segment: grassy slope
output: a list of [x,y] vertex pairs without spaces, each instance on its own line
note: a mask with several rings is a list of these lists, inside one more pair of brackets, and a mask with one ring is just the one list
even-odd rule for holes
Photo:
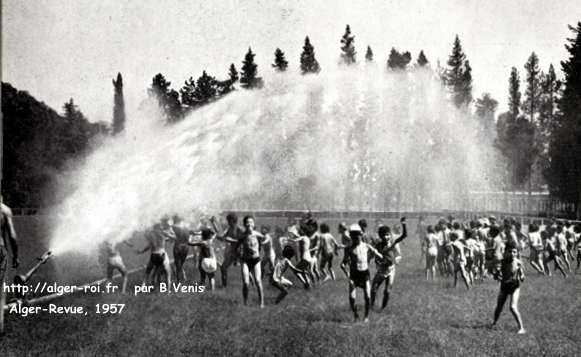
[[[256,308],[256,291],[251,291],[251,307],[241,306],[241,290],[238,266],[231,271],[231,284],[227,290],[219,289],[214,293],[169,295],[78,295],[63,297],[52,302],[61,305],[82,305],[91,309],[97,303],[110,302],[127,303],[121,316],[97,315],[84,316],[43,314],[26,318],[10,315],[7,322],[8,335],[4,337],[0,347],[0,355],[42,354],[101,355],[236,355],[270,354],[275,355],[469,355],[554,355],[571,356],[581,354],[581,275],[565,280],[560,277],[547,278],[536,275],[528,268],[528,278],[522,290],[520,308],[528,333],[523,336],[516,335],[516,325],[506,306],[498,328],[492,331],[484,326],[491,320],[498,287],[493,281],[487,281],[470,291],[451,287],[451,281],[425,282],[416,256],[417,241],[412,237],[403,248],[405,258],[399,268],[395,287],[388,309],[382,312],[372,312],[370,324],[353,324],[346,293],[347,285],[345,278],[326,283],[310,292],[296,289],[279,305],[272,305],[276,292],[270,287],[266,288],[267,309]],[[359,293],[358,302],[362,308],[362,297]],[[131,278],[135,283],[139,276]]]

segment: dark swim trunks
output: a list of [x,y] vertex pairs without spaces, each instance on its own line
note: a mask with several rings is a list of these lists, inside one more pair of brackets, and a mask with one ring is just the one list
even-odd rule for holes
[[152,263],[155,265],[163,265],[165,260],[165,253],[152,253],[150,258]]
[[353,282],[356,287],[364,288],[366,287],[366,283],[370,280],[370,274],[369,270],[360,271],[356,269],[351,269],[350,274],[350,278]]
[[260,257],[255,257],[257,258],[244,258],[243,261],[249,268],[254,268],[254,266],[260,263],[261,259]]
[[518,287],[519,289],[520,283],[517,281],[511,281],[507,282],[502,282],[500,287],[503,292],[507,294],[512,294]]

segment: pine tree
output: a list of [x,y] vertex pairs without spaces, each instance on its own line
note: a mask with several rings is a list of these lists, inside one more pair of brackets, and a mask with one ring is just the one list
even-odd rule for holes
[[417,63],[419,67],[425,67],[429,62],[426,57],[423,50],[421,50],[418,56]]
[[277,71],[282,72],[286,71],[286,70],[288,66],[288,62],[285,58],[285,55],[283,51],[278,48],[277,48],[274,53],[275,57],[274,64],[272,64],[272,67],[276,69]]
[[512,67],[509,79],[509,95],[508,99],[509,113],[512,119],[514,120],[518,117],[521,104],[520,79],[518,71],[515,67]]
[[351,65],[356,63],[356,51],[354,45],[354,37],[351,33],[350,25],[346,25],[345,33],[344,34],[340,41],[341,45],[341,62],[347,65]]
[[157,100],[158,104],[162,111],[165,120],[170,123],[178,121],[182,117],[181,105],[178,92],[170,88],[171,82],[167,81],[163,75],[160,73],[153,78],[151,88],[148,89],[149,96],[154,98]]
[[370,46],[368,46],[367,49],[365,57],[367,62],[373,62],[373,54],[372,50]]
[[574,38],[567,39],[569,43],[565,46],[569,54],[569,59],[560,63],[564,74],[564,87],[561,98],[558,103],[558,108],[560,112],[560,117],[557,127],[552,135],[549,152],[550,166],[548,171],[549,185],[551,193],[564,200],[575,204],[577,218],[581,218],[581,22],[578,22],[576,27],[568,26],[574,34]]
[[452,52],[447,62],[448,68],[445,73],[444,80],[452,95],[452,99],[454,103],[458,108],[469,105],[472,100],[472,85],[471,68],[462,49],[462,47],[458,36],[456,36],[453,46]]
[[191,77],[186,81],[185,81],[184,85],[180,90],[181,97],[181,101],[184,105],[189,107],[192,108],[199,104],[198,103],[194,96],[194,93],[196,88],[196,84],[195,80]]
[[83,113],[79,110],[77,105],[74,102],[73,98],[70,98],[69,102],[66,102],[63,106],[64,117],[66,122],[63,132],[61,133],[62,137],[60,138],[64,147],[65,152],[73,154],[79,153],[88,145],[88,128],[82,124],[87,122],[87,120]]
[[118,73],[117,80],[113,79],[112,81],[114,88],[114,97],[113,120],[112,124],[113,128],[112,133],[113,135],[117,134],[123,130],[125,126],[125,122],[126,118],[123,91],[123,83],[121,73]]
[[239,75],[234,63],[232,63],[229,69],[229,78],[232,83],[232,84],[238,81],[239,79]]
[[315,52],[314,48],[311,44],[308,36],[307,36],[304,43],[303,50],[301,54],[300,61],[300,68],[302,74],[316,73],[320,73],[320,66],[318,62],[315,57]]
[[217,82],[215,78],[208,75],[206,71],[203,71],[202,75],[198,79],[196,82],[196,87],[193,93],[193,96],[197,103],[201,104],[205,104],[212,100],[216,97],[217,93]]
[[241,68],[242,71],[240,81],[242,87],[248,89],[257,88],[259,79],[257,77],[257,64],[254,63],[254,59],[255,55],[252,51],[250,47],[246,55]]

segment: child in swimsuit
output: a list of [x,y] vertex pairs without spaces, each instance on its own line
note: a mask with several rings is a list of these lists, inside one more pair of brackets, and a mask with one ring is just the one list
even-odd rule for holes
[[499,278],[500,282],[500,290],[494,315],[494,320],[492,326],[495,326],[499,318],[506,300],[510,297],[510,310],[518,325],[519,329],[517,333],[522,335],[526,332],[523,326],[522,319],[518,309],[518,302],[520,294],[520,286],[525,278],[523,264],[517,257],[518,253],[518,248],[512,244],[509,244],[507,251],[507,255],[502,261]]

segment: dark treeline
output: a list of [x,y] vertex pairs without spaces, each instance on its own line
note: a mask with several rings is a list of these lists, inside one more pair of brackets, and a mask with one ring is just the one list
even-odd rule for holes
[[15,207],[37,207],[48,203],[43,200],[47,196],[47,191],[53,188],[59,172],[63,171],[69,161],[78,158],[88,151],[92,138],[98,134],[107,132],[107,127],[100,123],[90,123],[77,107],[72,99],[63,106],[64,115],[59,114],[54,110],[43,103],[38,101],[25,91],[19,91],[7,83],[2,83],[3,141],[3,164],[2,193],[6,202]]
[[[395,72],[423,69],[433,72],[448,90],[450,101],[468,117],[478,121],[482,136],[488,138],[506,158],[505,191],[550,189],[551,193],[562,200],[576,205],[577,213],[581,212],[581,22],[575,27],[570,27],[574,35],[566,47],[571,56],[560,64],[566,78],[558,80],[552,63],[544,72],[539,66],[538,56],[533,52],[521,70],[513,66],[508,78],[508,110],[495,117],[499,102],[486,93],[474,100],[472,88],[472,69],[457,35],[454,40],[445,68],[432,68],[424,50],[420,51],[414,63],[411,53],[393,48],[387,56],[386,71]],[[42,204],[41,194],[55,172],[59,172],[69,159],[82,155],[88,149],[91,138],[100,133],[120,133],[125,127],[125,114],[122,76],[118,74],[117,79],[113,80],[114,94],[113,124],[110,129],[102,124],[90,124],[72,101],[65,103],[62,116],[25,92],[19,92],[8,84],[2,84],[2,109],[4,113],[4,168],[3,191],[8,202],[14,206],[33,206]],[[154,76],[148,89],[149,97],[157,101],[168,124],[182,120],[192,111],[211,103],[240,88],[250,90],[263,88],[264,83],[255,60],[256,55],[250,47],[242,59],[239,70],[233,62],[219,79],[203,69],[200,75],[188,78],[179,90],[171,89],[171,84],[161,72]],[[307,36],[295,67],[304,75],[315,75],[323,70],[316,57],[315,46]],[[348,24],[340,41],[339,63],[346,66],[357,65],[355,37]],[[288,70],[289,63],[283,50],[277,47],[273,54],[272,69],[281,73]],[[368,44],[365,53],[365,64],[374,64],[374,52]]]

